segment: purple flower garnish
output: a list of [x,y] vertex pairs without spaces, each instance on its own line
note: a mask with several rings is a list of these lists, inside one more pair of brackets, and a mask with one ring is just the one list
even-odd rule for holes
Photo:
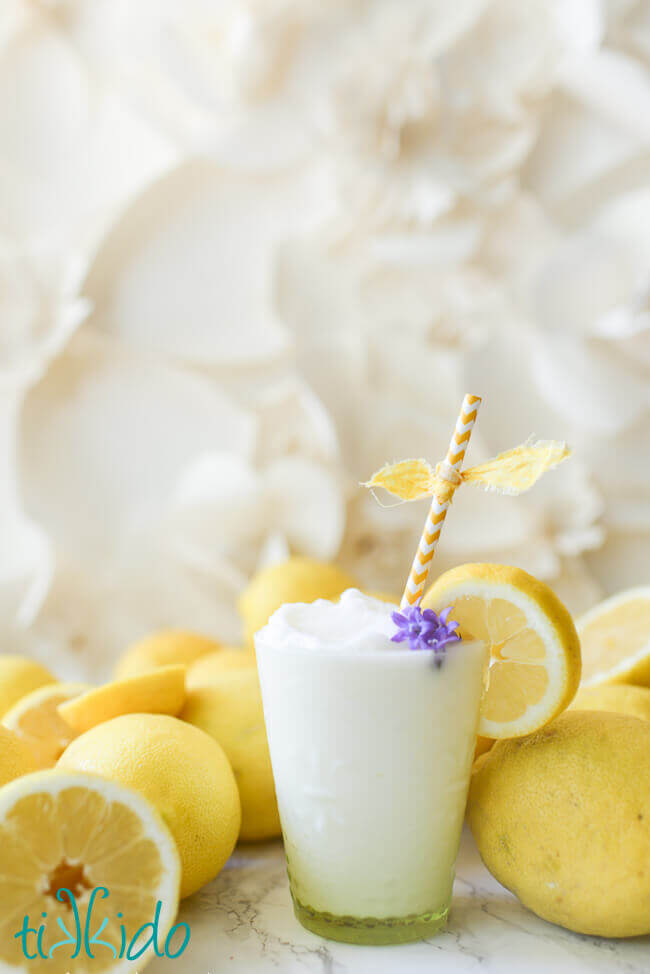
[[452,610],[451,606],[444,609],[439,616],[431,609],[422,610],[417,604],[392,613],[391,617],[397,627],[397,633],[390,638],[395,642],[409,641],[409,646],[411,650],[429,649],[435,651],[435,664],[439,667],[446,652],[447,644],[462,639],[457,631],[459,623],[455,621],[448,621],[449,614]]

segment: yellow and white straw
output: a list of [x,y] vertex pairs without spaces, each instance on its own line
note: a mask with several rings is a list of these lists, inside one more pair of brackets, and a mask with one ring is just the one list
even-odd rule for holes
[[482,464],[463,470],[464,459],[481,400],[479,396],[465,395],[456,426],[445,459],[434,468],[424,459],[412,459],[386,465],[377,471],[365,485],[371,489],[381,487],[405,502],[428,496],[432,497],[430,509],[401,602],[402,609],[418,603],[421,598],[446,515],[456,489],[463,483],[474,483],[488,490],[515,496],[530,489],[543,474],[556,466],[569,456],[570,452],[565,443],[556,441],[529,441],[504,452]]
[[440,488],[434,495],[401,601],[401,608],[418,603],[422,597],[430,566],[454,491],[461,482],[460,472],[481,401],[480,396],[465,395],[445,459],[436,471],[440,482]]

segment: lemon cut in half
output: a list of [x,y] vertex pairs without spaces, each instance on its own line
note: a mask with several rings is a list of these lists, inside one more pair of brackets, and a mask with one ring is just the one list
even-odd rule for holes
[[3,717],[2,723],[28,744],[34,755],[37,767],[42,768],[53,767],[75,734],[74,730],[62,719],[57,710],[58,706],[85,692],[90,689],[87,685],[70,683],[52,683],[36,689],[19,700]]
[[583,685],[588,686],[612,683],[626,683],[650,687],[650,586],[630,589],[605,600],[593,608],[578,620],[577,627],[581,642],[583,658]]
[[[0,969],[3,973],[50,974],[124,974],[142,970],[155,951],[152,943],[136,960],[137,952],[150,938],[151,927],[133,942],[139,928],[156,920],[158,943],[164,945],[175,919],[179,901],[180,861],[173,838],[160,816],[143,796],[116,783],[85,773],[50,770],[33,773],[11,782],[0,790]],[[35,933],[15,936],[25,925],[34,930],[42,928],[40,957]],[[87,920],[90,950],[82,938]],[[109,891],[106,897],[92,891],[101,887]],[[82,930],[81,942],[77,941],[77,929]],[[57,942],[75,940],[55,948]],[[98,934],[104,918],[107,922]]]
[[[424,597],[422,605],[438,612],[448,606],[452,607],[451,619],[459,621],[459,631],[463,639],[480,639],[489,646],[490,657],[478,731],[481,736],[496,739],[517,737],[533,732],[551,720],[566,708],[573,698],[580,682],[581,664],[579,639],[571,615],[549,587],[521,569],[497,564],[466,564],[453,569],[439,577]],[[462,646],[449,651],[462,651]]]

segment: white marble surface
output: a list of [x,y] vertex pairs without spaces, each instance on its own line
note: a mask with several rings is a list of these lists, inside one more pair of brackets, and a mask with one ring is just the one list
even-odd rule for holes
[[481,863],[469,832],[462,841],[448,931],[426,942],[393,947],[358,947],[324,940],[304,930],[294,918],[288,888],[283,850],[280,842],[240,848],[218,879],[182,905],[181,918],[191,924],[191,941],[185,953],[176,960],[156,960],[146,970],[152,974],[225,974],[261,974],[265,972],[343,974],[416,974],[434,971],[438,974],[477,972],[484,974],[606,974],[647,974],[650,970],[650,937],[621,941],[598,939],[577,935],[535,917],[491,877]]

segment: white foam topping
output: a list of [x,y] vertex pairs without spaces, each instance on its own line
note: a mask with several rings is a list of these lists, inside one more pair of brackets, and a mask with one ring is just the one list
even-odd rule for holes
[[330,652],[359,653],[399,649],[401,645],[390,641],[397,629],[390,615],[398,606],[373,598],[355,589],[347,589],[337,602],[320,599],[310,603],[286,603],[272,614],[267,624],[256,636],[256,644],[267,643],[289,649],[306,650],[325,650]]

